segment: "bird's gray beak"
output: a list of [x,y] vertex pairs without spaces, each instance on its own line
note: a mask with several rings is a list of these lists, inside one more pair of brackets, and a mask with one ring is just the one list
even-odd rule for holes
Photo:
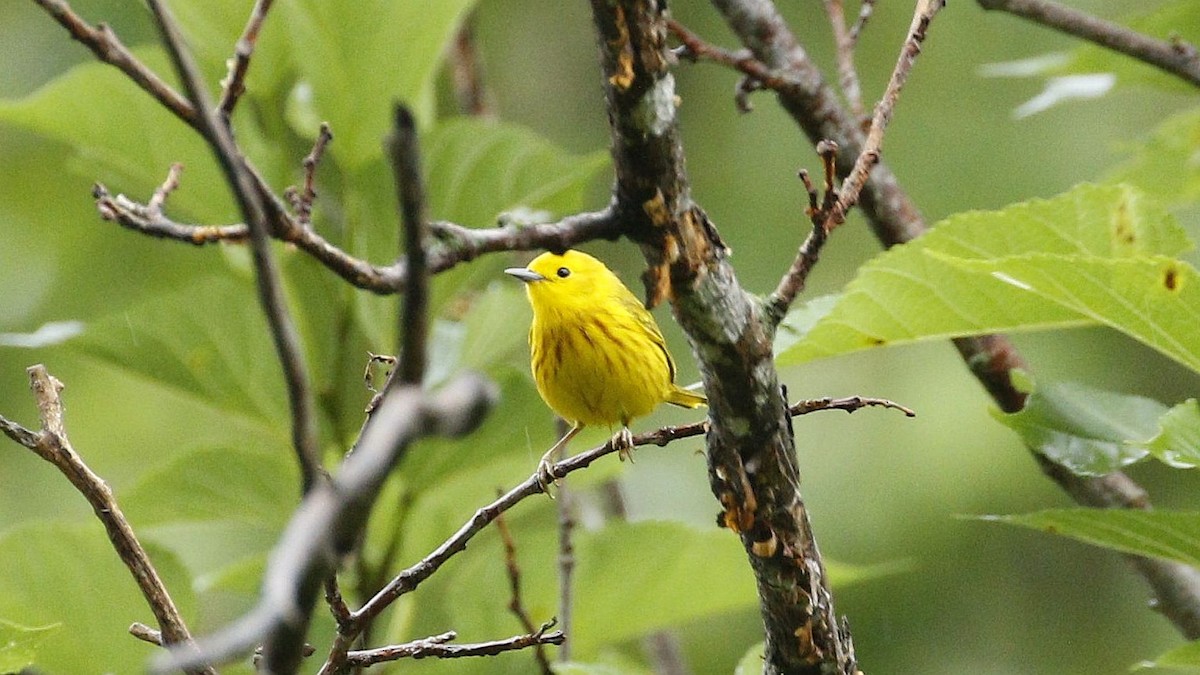
[[545,277],[538,273],[526,268],[513,267],[505,269],[504,272],[526,283],[545,280]]

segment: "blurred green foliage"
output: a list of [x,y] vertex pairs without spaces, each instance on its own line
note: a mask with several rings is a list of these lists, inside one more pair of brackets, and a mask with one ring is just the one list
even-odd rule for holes
[[[236,247],[193,248],[134,235],[98,218],[88,194],[95,180],[143,202],[176,160],[187,165],[167,213],[184,222],[229,223],[237,213],[208,155],[187,128],[74,42],[31,2],[6,2],[0,13],[0,332],[29,333],[48,320],[83,320],[86,334],[62,346],[0,349],[0,413],[31,426],[36,418],[22,368],[40,361],[67,384],[68,426],[76,449],[112,484],[195,631],[211,631],[253,603],[265,556],[298,496],[278,371],[253,294],[245,252]],[[849,615],[862,666],[870,673],[1117,673],[1178,643],[1173,630],[1145,608],[1146,590],[1116,555],[1080,544],[953,518],[959,514],[1023,512],[1070,504],[1037,470],[1019,439],[989,417],[989,403],[948,345],[932,342],[804,363],[782,371],[792,397],[859,394],[892,398],[918,410],[912,422],[886,412],[810,416],[796,420],[803,486],[823,552],[833,560],[839,611]],[[320,120],[330,120],[336,138],[318,172],[317,229],[343,248],[378,263],[394,258],[397,216],[380,144],[393,98],[414,105],[422,128],[432,216],[480,228],[518,207],[558,214],[599,207],[607,200],[607,130],[587,4],[540,0],[337,3],[280,0],[264,31],[235,121],[238,140],[277,190],[296,182]],[[981,78],[981,65],[1079,48],[1072,39],[958,2],[937,19],[887,137],[884,157],[930,219],[1061,194],[1077,183],[1118,177],[1161,201],[1192,239],[1199,233],[1195,93],[1131,76],[1098,101],[1067,102],[1017,122],[1011,110],[1040,89],[1040,81]],[[636,466],[603,462],[573,480],[587,515],[580,533],[576,657],[623,673],[647,666],[641,635],[670,626],[695,673],[726,673],[755,659],[761,635],[750,576],[734,537],[717,530],[699,441],[639,452]],[[432,441],[415,446],[387,486],[364,544],[364,565],[345,576],[352,599],[385,574],[420,558],[501,488],[525,477],[554,436],[549,414],[530,385],[523,341],[529,314],[520,292],[495,274],[520,256],[497,255],[455,269],[435,280],[434,381],[467,367],[484,370],[502,385],[502,404],[477,435],[463,442]],[[8,442],[0,451],[0,631],[34,651],[46,672],[137,671],[153,649],[124,634],[129,623],[151,617],[81,498],[46,463]],[[677,70],[684,136],[695,193],[733,248],[741,282],[756,293],[771,289],[806,231],[796,169],[819,164],[807,142],[766,93],[754,96],[755,112],[739,116],[730,99],[738,75],[714,66],[681,64]],[[396,300],[352,290],[301,253],[277,246],[318,391],[323,447],[332,463],[355,437],[368,394],[360,383],[367,353],[392,351]],[[385,615],[375,637],[397,641],[453,629],[467,642],[520,632],[507,609],[503,553],[490,529],[426,585]],[[1172,404],[1196,394],[1198,375],[1118,332],[1093,328],[1018,336],[1040,380],[1071,379]],[[535,622],[554,614],[554,505],[526,503],[509,516]],[[442,48],[472,7],[489,93],[502,123],[453,118]],[[172,2],[211,82],[219,80],[250,1]],[[880,3],[856,56],[869,103],[885,82],[910,17],[906,3]],[[840,291],[877,248],[857,215],[833,237],[810,284],[810,297]],[[112,0],[78,0],[72,4],[86,19],[107,22],[162,74],[169,73],[142,5]],[[1196,509],[1194,477],[1148,463],[1131,467],[1159,504]],[[816,61],[831,66],[831,40],[819,3],[779,3]],[[528,653],[491,660],[405,664],[420,672],[529,672]],[[677,18],[716,43],[733,44],[708,4],[692,0],[671,6]],[[598,525],[603,482],[618,475],[630,523]],[[587,246],[633,281],[641,266],[634,246],[603,242]],[[1157,3],[1181,37],[1200,42],[1200,19],[1181,1]],[[1071,67],[1126,68],[1082,49]],[[1092,0],[1080,6],[1115,19],[1128,3]],[[664,409],[641,426],[690,421],[695,415]],[[687,353],[679,330],[660,316],[676,354]],[[319,609],[313,640],[324,647],[331,625]],[[992,224],[1015,232],[1020,219]]]

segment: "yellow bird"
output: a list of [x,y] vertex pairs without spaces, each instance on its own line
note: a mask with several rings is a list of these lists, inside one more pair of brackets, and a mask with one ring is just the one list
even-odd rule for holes
[[505,272],[523,281],[534,313],[529,336],[532,372],[540,395],[553,411],[572,425],[572,429],[547,452],[539,464],[539,472],[548,485],[552,458],[586,425],[622,425],[613,442],[624,458],[633,442],[628,426],[632,419],[646,415],[663,402],[693,409],[707,402],[705,397],[674,384],[675,366],[653,316],[616,275],[599,260],[583,252],[568,249],[564,254],[544,253],[524,268],[508,268]]

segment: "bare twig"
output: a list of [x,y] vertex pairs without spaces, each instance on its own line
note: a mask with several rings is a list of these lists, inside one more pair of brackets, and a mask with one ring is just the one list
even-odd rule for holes
[[308,491],[324,475],[317,438],[314,402],[299,336],[286,305],[280,273],[271,251],[267,208],[254,176],[245,164],[227,126],[214,118],[206,89],[190,53],[186,48],[173,17],[161,0],[148,0],[162,37],[194,109],[200,111],[198,129],[210,145],[248,225],[260,303],[266,315],[277,354],[283,368],[291,413],[293,445],[300,465],[304,492]]
[[[882,99],[876,107],[868,134],[850,173],[843,182],[836,201],[823,215],[824,219],[799,249],[791,267],[767,301],[767,311],[776,324],[781,321],[800,289],[829,233],[845,221],[846,214],[858,201],[872,170],[879,162],[885,132],[902,89],[920,52],[929,24],[945,4],[945,0],[921,0],[918,5],[897,62]],[[824,158],[828,153],[818,146],[818,150]],[[830,166],[833,160],[826,158],[826,167]]]
[[168,174],[163,183],[155,191],[145,207],[152,213],[161,214],[166,200],[173,191],[179,187],[179,177],[184,165],[180,163],[173,163],[169,169]]
[[538,631],[505,639],[481,643],[457,645],[445,644],[457,636],[452,632],[400,645],[351,652],[347,653],[347,663],[352,666],[365,666],[408,658],[456,658],[482,656],[493,656],[501,653],[549,644],[561,644],[564,638],[562,631],[547,632],[553,623],[545,625]]
[[235,106],[245,90],[244,82],[262,25],[271,7],[273,0],[256,0],[255,4],[241,36],[236,44],[234,57],[229,62],[229,71],[223,83],[223,88],[217,109],[223,121],[227,124]]
[[854,62],[855,40],[847,28],[842,0],[825,0],[826,11],[829,16],[835,42],[835,48],[841,87],[852,115],[866,124],[866,116],[858,75]]
[[322,122],[319,128],[319,132],[312,149],[302,162],[304,174],[302,188],[298,190],[292,186],[285,190],[284,196],[292,206],[298,226],[307,229],[311,224],[312,207],[317,195],[315,189],[315,177],[316,169],[324,154],[326,148],[333,138],[330,126],[327,122]]
[[708,43],[674,19],[668,19],[667,27],[683,46],[683,50],[678,56],[694,61],[705,60],[724,65],[743,73],[744,79],[738,84],[735,94],[735,101],[740,112],[749,112],[752,108],[748,101],[748,94],[762,88],[781,91],[796,85],[783,74],[772,70],[747,50],[734,52],[717,47]]
[[1141,34],[1128,28],[1098,18],[1081,11],[1047,0],[976,0],[985,10],[1000,10],[1089,41],[1139,60],[1180,78],[1195,86],[1200,86],[1200,54],[1195,46],[1179,39],[1159,40]]
[[335,621],[339,627],[346,625],[351,619],[351,613],[343,597],[337,578],[336,574],[330,574],[324,583],[324,593],[326,602],[329,607]]
[[[572,657],[574,618],[574,573],[575,569],[574,536],[577,503],[569,481],[565,478],[560,481],[557,503],[558,529],[558,551],[557,564],[559,580],[558,609],[558,616],[562,630],[566,638],[558,651],[558,661],[562,663],[570,662]],[[563,438],[569,430],[568,424],[564,419],[556,416],[555,423],[556,437]]]
[[[510,601],[508,607],[520,623],[523,629],[529,634],[538,632],[523,603],[521,589],[521,573],[516,553],[516,544],[504,518],[501,514],[495,521],[504,548],[506,572],[508,576],[510,589]],[[534,646],[534,656],[541,672],[545,675],[553,675],[549,660],[545,652],[544,646],[540,643]]]
[[163,646],[162,632],[139,622],[134,622],[128,629],[130,634],[134,637],[145,642],[158,646]]
[[107,24],[102,23],[93,27],[76,14],[65,0],[33,0],[70,32],[71,36],[92,51],[99,60],[114,66],[131,78],[134,82],[182,120],[199,130],[199,120],[190,102],[182,96],[136,58],[120,40]]
[[[215,635],[198,641],[203,655],[216,663],[246,652],[262,640],[267,667],[276,672],[292,672],[300,656],[305,628],[322,585],[336,566],[339,556],[350,550],[365,525],[370,510],[399,453],[414,439],[431,434],[458,436],[468,433],[479,424],[495,396],[494,387],[477,376],[464,375],[432,396],[413,386],[392,387],[372,414],[355,449],[342,464],[336,476],[315,486],[305,497],[280,538],[269,559],[262,599],[253,610]],[[172,654],[172,659],[155,661],[155,669],[163,672],[191,662],[187,654]],[[361,612],[351,614],[350,624],[356,629],[362,627]]]
[[397,333],[400,337],[399,362],[393,376],[400,383],[418,385],[422,382],[426,365],[426,344],[428,329],[428,302],[430,274],[425,246],[427,225],[424,184],[422,179],[415,121],[410,111],[405,106],[397,104],[394,111],[394,128],[388,142],[388,152],[394,175],[395,187],[400,210],[402,239],[400,247],[407,263],[407,282],[402,301]]
[[876,0],[862,0],[860,7],[859,14],[854,24],[850,30],[849,37],[852,45],[856,45],[873,13]]
[[[194,653],[194,643],[182,616],[176,607],[152,562],[117,503],[107,483],[92,471],[73,448],[67,436],[61,397],[62,383],[51,375],[42,364],[27,369],[40,417],[41,429],[35,432],[0,416],[0,429],[12,439],[52,464],[62,473],[89,503],[106,530],[109,539],[121,560],[129,570],[153,613],[161,631],[158,643],[163,641],[184,653]],[[216,674],[204,661],[196,661],[187,670],[194,673]]]

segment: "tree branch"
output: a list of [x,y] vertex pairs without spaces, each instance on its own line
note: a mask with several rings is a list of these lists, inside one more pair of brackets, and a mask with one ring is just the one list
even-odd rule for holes
[[271,251],[268,218],[262,194],[251,171],[247,168],[226,124],[216,119],[198,69],[186,47],[170,12],[160,0],[148,0],[164,43],[195,111],[200,111],[198,129],[212,149],[247,223],[256,274],[255,278],[260,303],[267,318],[272,338],[284,372],[292,421],[292,439],[301,470],[303,491],[307,492],[324,475],[317,438],[314,402],[300,339],[287,307],[280,274]]
[[[776,324],[784,318],[788,309],[803,286],[805,279],[829,233],[844,222],[849,209],[856,205],[874,167],[879,163],[884,135],[900,93],[920,52],[929,24],[945,4],[945,0],[921,0],[918,4],[905,41],[882,99],[876,107],[866,138],[850,172],[843,182],[836,200],[831,206],[822,210],[823,221],[800,248],[792,265],[768,300],[768,312]],[[818,152],[825,158],[828,177],[832,160],[828,157],[830,150],[821,151],[822,142],[828,149],[828,142],[822,141],[818,146]],[[841,20],[840,6],[837,8],[837,21]],[[831,149],[836,158],[836,145]]]
[[395,187],[400,210],[402,239],[400,248],[406,260],[408,276],[400,312],[397,333],[400,337],[399,362],[392,379],[405,384],[418,385],[422,382],[426,365],[426,343],[428,328],[427,311],[430,275],[425,247],[427,225],[424,184],[422,179],[415,121],[410,111],[401,104],[395,106],[393,131],[387,142],[389,157],[394,175]]
[[373,649],[349,652],[347,656],[348,665],[356,667],[365,667],[379,663],[394,661],[403,658],[455,658],[498,655],[505,652],[551,644],[562,644],[564,637],[562,631],[547,632],[552,623],[535,632],[505,639],[482,643],[458,645],[449,645],[445,643],[455,638],[456,634],[452,632],[404,644]]
[[[502,514],[496,518],[496,526],[503,544],[506,570],[509,582],[510,592],[510,601],[508,607],[528,634],[543,632],[536,629],[530,616],[523,603],[521,589],[521,572],[516,553],[516,544],[504,518]],[[540,671],[543,675],[553,675],[549,659],[541,643],[534,645],[534,655]],[[565,644],[565,632],[563,640],[557,644]]]
[[1000,10],[1035,22],[1134,58],[1180,78],[1194,86],[1200,87],[1200,54],[1195,46],[1177,38],[1167,41],[1151,38],[1125,27],[1098,18],[1081,11],[1047,0],[976,0],[984,10]]
[[[866,116],[857,70],[854,65],[854,54],[857,35],[852,36],[847,27],[842,0],[825,0],[826,13],[829,16],[835,43],[835,48],[841,89],[853,116],[865,122]],[[864,8],[871,6],[864,3]]]
[[229,61],[229,71],[223,85],[222,93],[217,108],[223,123],[228,124],[234,108],[245,90],[244,82],[261,28],[274,0],[256,0],[244,30],[236,45],[234,57]]
[[[525,251],[541,249],[564,250],[585,241],[615,238],[619,233],[618,221],[612,208],[600,211],[575,214],[553,223],[477,229],[443,221],[429,223],[430,234],[426,241],[428,270],[432,273],[440,273],[485,254],[504,251]],[[203,225],[175,222],[120,194],[112,196],[105,186],[98,184],[92,189],[101,217],[146,235],[197,245],[225,242],[239,243],[248,240],[249,230],[245,224]],[[408,280],[408,269],[405,260],[382,267],[352,256],[331,243],[309,227],[293,224],[281,231],[277,230],[272,235],[284,242],[293,244],[355,287],[384,295],[403,292]]]
[[114,66],[123,72],[140,87],[183,121],[199,131],[199,119],[191,103],[137,59],[120,40],[107,24],[102,23],[93,27],[76,14],[65,0],[33,0],[70,32],[71,36],[93,52],[100,61]]
[[698,358],[709,406],[708,458],[711,488],[724,508],[723,523],[739,535],[756,577],[766,637],[766,673],[853,673],[857,667],[848,633],[836,615],[826,575],[799,489],[794,443],[771,352],[772,326],[761,304],[739,286],[718,232],[691,196],[678,129],[674,84],[666,42],[667,27],[664,4],[647,0],[592,0],[593,20],[598,32],[616,178],[614,193],[626,234],[639,243],[650,267],[644,277],[650,306],[667,297]]
[[[41,431],[34,432],[0,416],[0,429],[13,440],[52,464],[63,474],[88,502],[105,529],[109,539],[121,560],[129,570],[153,613],[160,628],[159,643],[177,648],[183,653],[195,653],[194,643],[182,616],[175,605],[148,555],[122,512],[106,482],[92,471],[73,448],[67,436],[60,393],[64,385],[46,371],[44,365],[38,364],[27,369],[41,420]],[[215,675],[216,671],[200,660],[187,667],[188,672]]]

